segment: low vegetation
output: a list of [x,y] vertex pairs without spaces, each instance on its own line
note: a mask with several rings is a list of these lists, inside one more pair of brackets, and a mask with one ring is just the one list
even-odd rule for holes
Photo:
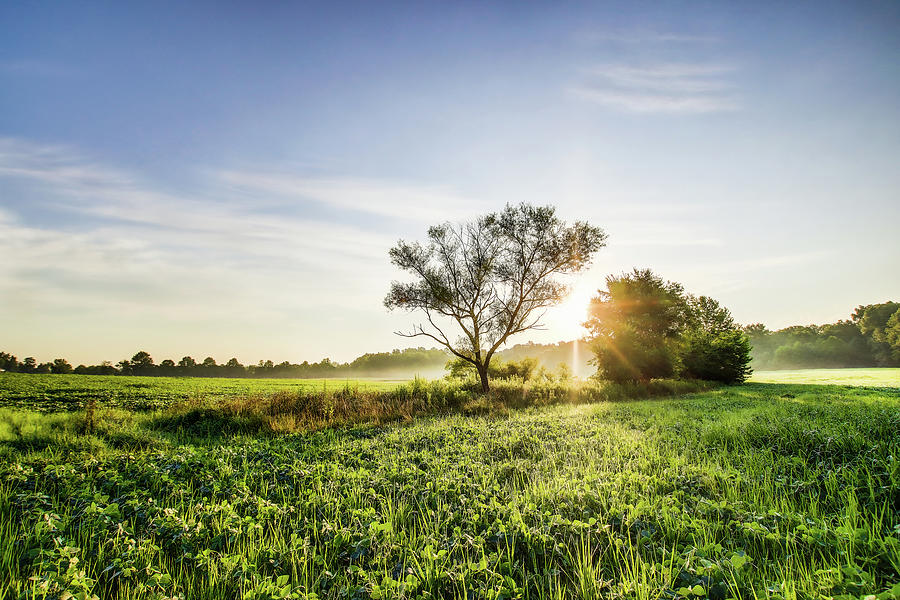
[[84,413],[41,414],[7,410],[2,416],[6,440],[0,447],[0,597],[199,598],[748,598],[900,597],[900,437],[900,390],[828,386],[748,384],[668,399],[571,405],[416,419],[406,425],[370,424],[278,435],[256,427],[223,427],[239,417],[294,412],[300,396],[281,391],[268,406],[226,401],[214,415],[188,405],[145,413],[98,407],[91,434],[84,430]]
[[325,392],[349,390],[355,392],[373,390],[390,390],[405,382],[397,380],[274,379],[204,378],[189,378],[134,376],[124,376],[0,373],[0,406],[15,407],[41,411],[82,410],[92,398],[102,406],[142,410],[159,409],[196,399],[211,400],[247,396],[268,395],[278,392],[295,393],[305,391]]
[[[520,376],[497,381],[497,387],[488,397],[480,393],[480,384],[473,378],[454,378],[429,381],[418,379],[407,381],[185,379],[179,378],[0,374],[0,406],[46,412],[85,410],[92,402],[100,408],[120,408],[143,411],[166,409],[181,410],[220,410],[238,414],[261,411],[275,416],[289,411],[304,422],[338,424],[388,420],[444,412],[498,410],[564,403],[579,403],[685,393],[709,388],[711,384],[700,381],[657,380],[649,384],[618,384],[593,380],[576,381],[544,371],[525,382]],[[510,370],[522,363],[498,363],[498,367]]]

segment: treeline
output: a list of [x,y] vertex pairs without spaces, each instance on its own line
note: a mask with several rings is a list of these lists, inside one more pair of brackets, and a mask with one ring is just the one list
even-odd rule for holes
[[[37,373],[205,377],[290,378],[334,378],[366,376],[370,377],[407,378],[417,374],[429,378],[439,377],[449,370],[450,355],[441,348],[418,348],[364,354],[347,363],[338,363],[326,358],[318,362],[294,364],[287,361],[278,363],[268,360],[245,366],[234,357],[220,365],[212,356],[199,361],[187,355],[178,361],[166,359],[157,363],[147,351],[140,351],[130,358],[115,363],[104,361],[97,365],[72,365],[66,358],[58,358],[50,362],[39,363],[32,356],[19,361],[15,355],[0,351],[0,370],[23,373]],[[560,342],[556,344],[529,343],[516,345],[498,353],[498,358],[508,362],[532,358],[537,360],[536,366],[554,371],[564,362],[577,376],[586,377],[596,371],[588,362],[592,356],[588,347],[581,342]]]
[[[187,355],[178,361],[166,359],[156,363],[149,353],[142,351],[115,364],[106,360],[98,365],[79,365],[74,367],[64,357],[48,362],[38,362],[33,356],[21,360],[7,352],[0,352],[0,370],[24,373],[59,373],[207,377],[295,378],[334,378],[367,376],[406,378],[416,374],[426,377],[438,377],[446,372],[450,357],[445,350],[420,348],[367,353],[348,363],[338,363],[326,358],[318,362],[295,364],[286,361],[278,363],[268,360],[244,366],[235,357],[220,365],[211,356],[199,361]],[[752,367],[758,370],[806,368],[877,367],[900,366],[900,302],[858,306],[849,319],[830,324],[797,326],[771,331],[760,323],[743,327],[752,345]],[[576,376],[587,377],[597,372],[591,343],[570,341],[553,344],[528,343],[515,345],[498,353],[497,357],[510,363],[535,358],[538,366],[555,372],[563,362]]]
[[0,369],[8,372],[31,373],[162,376],[209,377],[290,378],[333,378],[366,376],[407,377],[413,374],[430,375],[442,372],[449,355],[442,350],[419,347],[389,352],[367,353],[348,363],[338,363],[325,358],[318,362],[295,364],[285,361],[277,364],[270,360],[261,360],[255,365],[244,365],[234,357],[222,364],[218,364],[214,358],[208,357],[199,362],[190,356],[183,357],[177,362],[172,359],[165,359],[157,364],[147,351],[139,351],[129,359],[124,359],[115,364],[105,361],[97,365],[80,365],[73,367],[69,361],[63,358],[57,358],[51,362],[39,363],[32,357],[27,357],[20,362],[15,355],[0,351]]
[[772,332],[761,324],[755,324],[743,327],[752,344],[753,368],[761,370],[812,368],[869,367],[900,367],[900,303],[894,302],[859,306],[848,319],[825,325],[792,326]]

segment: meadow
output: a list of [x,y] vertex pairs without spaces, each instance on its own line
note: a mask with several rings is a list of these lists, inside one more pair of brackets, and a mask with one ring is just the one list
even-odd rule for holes
[[835,369],[812,369],[790,370],[762,371],[754,372],[750,380],[754,382],[777,383],[790,383],[884,387],[900,388],[900,368],[839,368]]
[[[625,401],[626,392],[569,390],[559,383],[548,406],[516,409],[511,399],[528,392],[519,384],[498,385],[496,404],[469,396],[455,410],[373,424],[363,422],[280,434],[246,418],[264,399],[198,400],[147,412],[100,406],[88,431],[83,412],[38,413],[6,408],[0,418],[8,426],[0,450],[0,598],[589,598],[684,599],[900,598],[900,388],[752,383],[663,398]],[[418,384],[423,398],[439,397],[435,384]],[[658,385],[657,393],[680,390]]]
[[91,398],[99,399],[99,403],[105,406],[139,410],[160,409],[176,403],[198,398],[212,399],[271,394],[278,392],[301,392],[351,390],[355,392],[393,389],[404,380],[364,379],[319,379],[167,377],[143,376],[0,373],[0,406],[26,408],[31,410],[52,411],[83,409]]

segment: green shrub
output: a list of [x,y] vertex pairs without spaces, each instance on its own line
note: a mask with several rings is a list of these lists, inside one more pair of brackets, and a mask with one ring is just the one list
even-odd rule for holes
[[739,330],[731,330],[719,333],[693,332],[685,337],[685,345],[682,353],[683,373],[689,377],[732,384],[745,382],[750,373],[751,345],[747,336]]

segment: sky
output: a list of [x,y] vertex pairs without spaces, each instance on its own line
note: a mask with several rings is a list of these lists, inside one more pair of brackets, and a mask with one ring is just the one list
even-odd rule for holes
[[609,233],[608,244],[578,279],[568,300],[545,316],[545,328],[509,340],[549,342],[578,338],[588,301],[609,275],[643,266],[729,307],[738,321],[778,327],[846,319],[857,305],[900,299],[900,8],[898,2],[584,2],[111,2],[45,3],[12,1],[0,7],[0,350],[45,360],[64,356],[75,364],[124,359],[144,348],[158,360],[186,355],[243,361],[350,360],[363,353],[430,344],[394,335],[417,321],[415,315],[387,312],[382,303],[391,280],[404,278],[389,262],[387,251],[398,239],[421,240],[430,224],[471,219],[511,203],[552,204],[565,220],[586,220]]

